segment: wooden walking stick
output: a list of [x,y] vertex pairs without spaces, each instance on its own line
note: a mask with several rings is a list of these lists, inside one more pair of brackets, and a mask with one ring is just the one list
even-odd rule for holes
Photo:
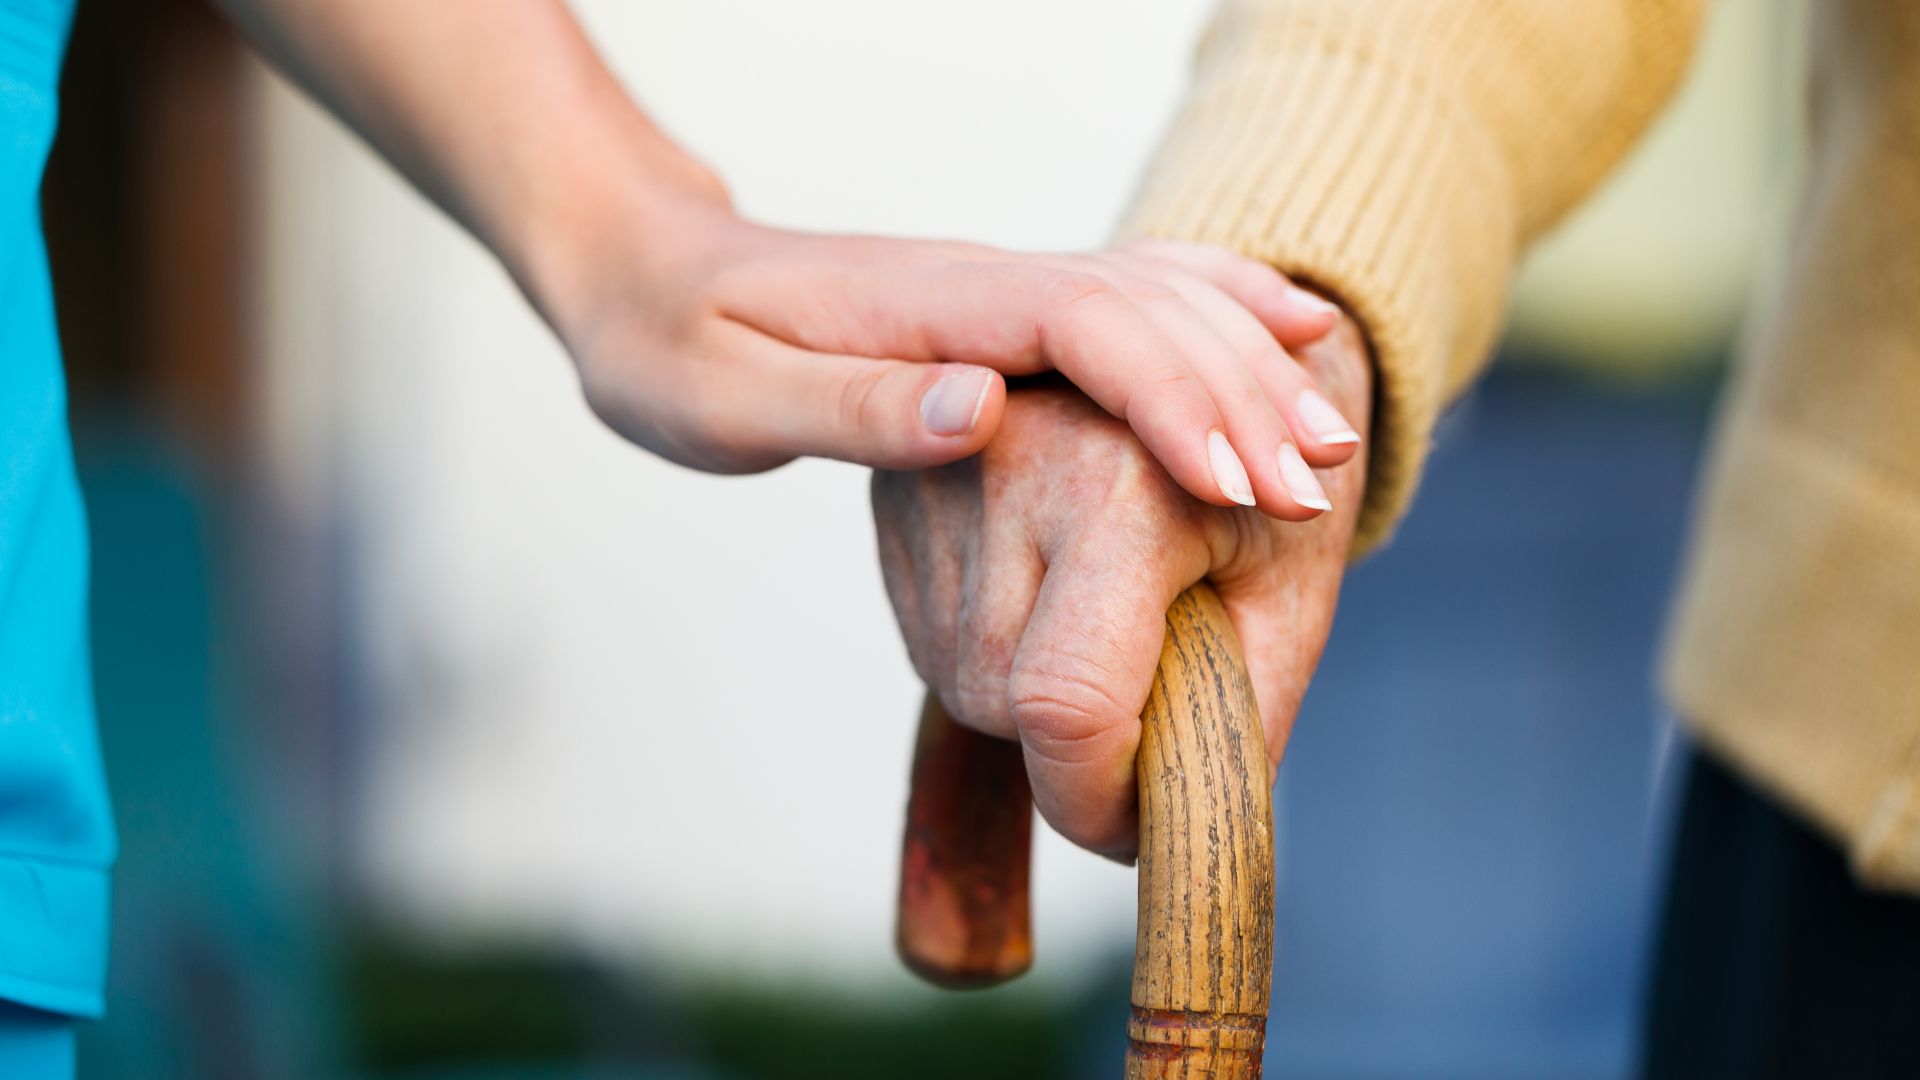
[[958,989],[990,987],[1025,972],[1032,960],[1028,890],[1033,803],[1019,743],[987,736],[952,721],[932,693],[925,700],[914,756],[902,862],[896,945],[907,967],[937,985]]
[[[1140,804],[1139,909],[1125,1078],[1247,1080],[1260,1076],[1272,968],[1273,852],[1269,775],[1263,732],[1234,633],[1218,595],[1204,582],[1182,593],[1168,613],[1168,635],[1143,717],[1137,768]],[[912,969],[942,986],[985,986],[1018,975],[1031,961],[1027,898],[1031,804],[1019,748],[956,726],[929,696],[916,749],[903,859],[898,934],[899,953]]]

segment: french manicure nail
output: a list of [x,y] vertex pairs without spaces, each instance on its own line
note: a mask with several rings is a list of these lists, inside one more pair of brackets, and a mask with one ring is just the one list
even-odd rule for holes
[[1252,506],[1255,502],[1248,473],[1222,431],[1214,430],[1208,435],[1207,446],[1211,468],[1221,493],[1234,502],[1246,506]]
[[923,396],[920,411],[924,425],[935,435],[948,437],[965,436],[973,431],[985,402],[991,381],[991,373],[983,369],[973,369],[961,373],[942,376]]
[[1289,285],[1287,292],[1289,302],[1307,313],[1320,317],[1339,314],[1340,308],[1335,304],[1309,291],[1294,285]]
[[1301,421],[1322,445],[1340,445],[1360,442],[1361,438],[1346,419],[1325,397],[1311,388],[1302,391],[1297,400],[1296,410]]
[[1331,510],[1332,505],[1320,483],[1294,444],[1289,442],[1281,445],[1278,456],[1278,465],[1281,478],[1295,502],[1303,506],[1324,511]]

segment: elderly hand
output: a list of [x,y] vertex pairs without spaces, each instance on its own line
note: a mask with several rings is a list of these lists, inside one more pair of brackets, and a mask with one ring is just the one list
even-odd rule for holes
[[[1270,758],[1277,767],[1302,696],[1328,634],[1364,484],[1364,454],[1323,475],[1336,510],[1308,524],[1281,524],[1253,512],[1201,504],[1179,489],[1127,429],[1077,393],[1062,387],[1010,392],[999,436],[976,458],[924,472],[876,472],[873,495],[884,575],[914,667],[959,723],[1021,742],[1041,815],[1069,840],[1114,858],[1130,858],[1136,846],[1134,759],[1142,710],[1163,643],[1166,608],[1183,589],[1204,577],[1213,580],[1240,636],[1265,725]],[[1369,414],[1371,364],[1357,328],[1345,318],[1324,340],[1301,352],[1307,367],[1346,415],[1364,424]]]

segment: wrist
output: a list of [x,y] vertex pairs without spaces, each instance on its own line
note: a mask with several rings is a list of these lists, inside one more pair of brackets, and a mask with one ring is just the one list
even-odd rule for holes
[[564,168],[548,168],[544,183],[528,185],[524,204],[492,231],[488,241],[540,314],[570,348],[578,348],[578,339],[610,306],[630,306],[654,290],[654,282],[670,280],[675,266],[716,243],[715,235],[739,226],[726,189],[715,175],[634,114],[640,130],[623,139],[574,139]]

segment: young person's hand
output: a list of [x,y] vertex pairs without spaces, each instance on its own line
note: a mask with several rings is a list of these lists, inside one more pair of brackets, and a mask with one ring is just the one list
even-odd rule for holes
[[[1333,307],[1260,264],[1216,248],[1145,243],[1086,255],[1029,255],[970,244],[792,233],[743,223],[716,202],[678,204],[643,231],[597,233],[565,298],[545,305],[579,363],[588,399],[600,417],[635,442],[682,464],[717,472],[759,471],[807,454],[896,469],[938,465],[978,452],[999,425],[1007,377],[1056,370],[1132,429],[1183,489],[1209,503],[1255,505],[1277,517],[1303,521],[1329,506],[1308,465],[1333,466],[1350,458],[1360,437],[1281,346],[1321,337],[1338,317]],[[645,243],[655,256],[637,261],[631,252]]]
[[1056,369],[1131,428],[1181,487],[1208,503],[1256,505],[1278,518],[1307,519],[1328,506],[1308,467],[1349,458],[1360,437],[1282,349],[1325,333],[1336,314],[1264,266],[1210,249],[1159,243],[1082,256],[1021,255],[965,244],[805,235],[749,225],[734,216],[719,182],[648,121],[605,67],[561,0],[493,0],[396,6],[384,0],[219,0],[262,47],[499,257],[574,354],[592,408],[625,436],[676,461],[714,471],[758,471],[807,454],[894,468],[936,465],[976,453],[995,431],[1004,403],[1004,376]]

